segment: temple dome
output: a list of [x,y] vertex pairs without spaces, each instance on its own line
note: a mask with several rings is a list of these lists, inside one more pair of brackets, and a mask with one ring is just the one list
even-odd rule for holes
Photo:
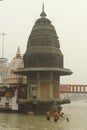
[[16,70],[24,67],[23,60],[23,59],[20,53],[20,48],[18,47],[16,55],[12,60],[8,67],[7,73],[6,84],[14,84],[18,83],[18,75],[14,74],[14,70],[15,72]]
[[46,19],[46,14],[43,10],[40,16],[42,17],[38,19],[37,19],[34,26],[33,27],[30,35],[28,39],[27,45],[27,49],[24,55],[24,65],[25,69],[27,67],[56,67],[63,68],[63,55],[60,49],[60,45],[57,34],[55,28],[51,23],[51,22],[47,17]]
[[27,42],[27,47],[25,52],[23,56],[24,63],[24,67],[23,69],[19,69],[16,71],[14,72],[17,74],[29,75],[29,73],[38,71],[43,72],[41,71],[47,72],[45,71],[53,72],[57,72],[59,76],[60,75],[68,75],[72,74],[71,70],[64,68],[63,64],[64,58],[63,60],[63,55],[60,49],[60,44],[55,28],[51,23],[51,21],[47,18],[45,17],[47,16],[45,12],[44,11],[44,5],[43,3],[43,8],[41,13],[40,15],[41,17],[37,19],[32,29]]

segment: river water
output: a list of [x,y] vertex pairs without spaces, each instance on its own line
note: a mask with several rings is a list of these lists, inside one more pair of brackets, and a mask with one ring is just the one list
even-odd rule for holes
[[63,109],[62,111],[64,112],[64,116],[69,118],[70,121],[68,122],[67,123],[66,119],[61,119],[57,122],[55,122],[54,123],[53,118],[52,116],[50,121],[47,121],[45,116],[41,116],[33,115],[34,116],[21,114],[16,114],[10,113],[12,114],[6,113],[0,113],[0,130],[87,130],[87,104],[85,100],[80,100],[78,101],[73,101],[69,104],[63,105]]

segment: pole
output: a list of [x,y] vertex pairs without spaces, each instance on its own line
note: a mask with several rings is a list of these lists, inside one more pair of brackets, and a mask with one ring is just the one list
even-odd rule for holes
[[3,67],[6,59],[4,57],[4,36],[7,35],[3,32],[4,33],[0,33],[1,36],[2,34],[2,57],[0,58],[1,60],[2,67],[1,74],[2,80],[2,84],[4,84],[4,68]]
[[4,36],[7,34],[3,32],[4,33],[0,33],[1,36],[2,34],[2,58],[4,58]]

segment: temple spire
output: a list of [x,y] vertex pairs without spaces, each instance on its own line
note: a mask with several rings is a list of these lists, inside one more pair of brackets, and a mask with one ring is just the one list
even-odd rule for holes
[[18,46],[17,50],[16,57],[20,57],[21,56],[20,51],[20,47]]
[[42,11],[40,15],[40,16],[44,18],[45,17],[47,16],[45,12],[44,11],[44,2],[42,6]]
[[42,12],[44,12],[44,4],[43,2],[42,8]]

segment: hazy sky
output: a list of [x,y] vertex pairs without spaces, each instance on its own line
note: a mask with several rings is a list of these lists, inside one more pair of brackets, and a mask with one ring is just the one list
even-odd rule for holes
[[[61,83],[80,84],[87,84],[87,0],[2,0],[4,1],[0,1],[0,33],[6,33],[5,37],[4,38],[4,57],[8,58],[8,61],[11,61],[12,59],[16,54],[18,46],[20,46],[21,53],[22,55],[24,54],[26,50],[27,42],[29,36],[32,28],[35,22],[40,16],[40,14],[42,10],[42,3],[44,2],[45,10],[48,19],[49,18],[52,22],[52,23],[55,27],[57,34],[59,38],[61,50],[64,56],[64,68],[69,68],[73,73],[72,75],[68,76],[61,77]],[[0,35],[0,58],[2,55],[2,35]]]

